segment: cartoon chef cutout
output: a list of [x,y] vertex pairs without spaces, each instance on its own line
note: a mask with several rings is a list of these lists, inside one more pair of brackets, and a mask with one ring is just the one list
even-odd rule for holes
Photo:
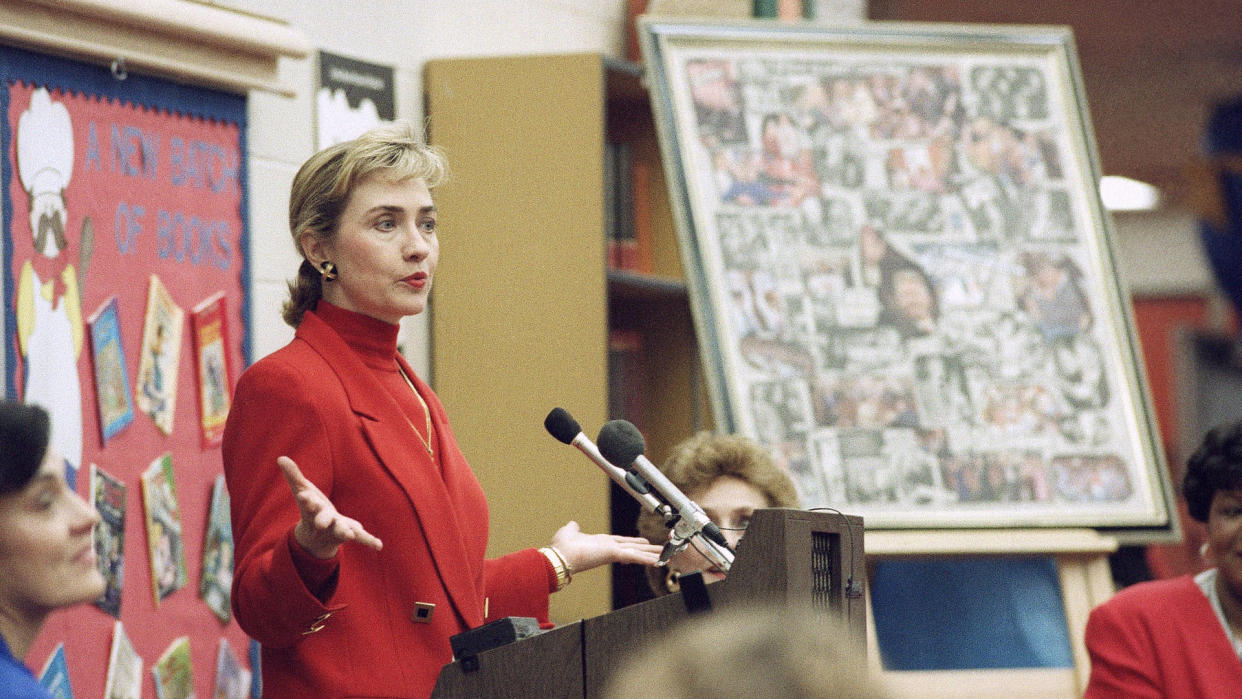
[[22,265],[17,287],[17,328],[20,350],[24,358],[24,400],[47,408],[51,418],[50,445],[65,459],[69,474],[76,474],[81,461],[83,447],[81,393],[77,365],[83,339],[79,283],[74,265],[69,261],[65,191],[71,179],[74,159],[74,140],[69,113],[64,104],[53,101],[45,88],[34,90],[29,107],[20,115],[16,136],[18,173],[29,198],[30,230],[34,243],[33,257]]

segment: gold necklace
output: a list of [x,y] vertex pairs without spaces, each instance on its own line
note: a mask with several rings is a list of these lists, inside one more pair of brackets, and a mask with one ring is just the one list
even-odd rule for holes
[[398,361],[397,366],[399,371],[414,394],[419,402],[423,410],[426,422],[426,438],[415,428],[413,423],[407,418],[407,422],[427,451],[430,456],[434,456],[434,451],[431,443],[432,433],[432,427],[429,408],[399,362]]

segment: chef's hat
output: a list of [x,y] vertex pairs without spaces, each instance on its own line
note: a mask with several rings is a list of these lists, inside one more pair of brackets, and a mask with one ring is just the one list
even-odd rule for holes
[[68,185],[72,172],[74,157],[74,144],[72,127],[68,111],[62,103],[52,101],[46,88],[38,88],[33,93],[29,107],[20,116],[17,134],[17,155],[19,174],[24,187],[31,197],[47,193],[59,194]]

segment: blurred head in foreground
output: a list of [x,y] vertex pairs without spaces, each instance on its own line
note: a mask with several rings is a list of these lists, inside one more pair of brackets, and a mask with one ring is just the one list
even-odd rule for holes
[[665,699],[720,699],[764,697],[787,699],[871,699],[890,696],[879,681],[870,675],[863,647],[850,638],[848,629],[833,616],[798,606],[751,605],[715,611],[690,619],[632,654],[610,681],[603,696],[609,699],[644,699],[657,695]]

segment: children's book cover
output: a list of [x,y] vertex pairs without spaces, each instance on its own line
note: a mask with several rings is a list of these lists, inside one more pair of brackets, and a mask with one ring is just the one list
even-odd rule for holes
[[93,532],[97,566],[106,581],[105,591],[94,603],[113,617],[120,618],[123,585],[125,517],[127,494],[127,485],[92,462],[91,467],[90,500],[101,518]]
[[54,699],[73,699],[73,693],[70,681],[63,643],[59,643],[53,652],[48,658],[39,675],[39,682]]
[[220,443],[231,402],[231,374],[227,359],[228,333],[226,309],[226,298],[223,292],[218,292],[199,304],[191,312],[192,330],[195,350],[196,374],[199,392],[200,418],[203,448],[207,448]]
[[137,653],[125,632],[121,621],[117,620],[115,624],[107,672],[104,696],[108,699],[141,699],[142,671],[143,660]]
[[244,699],[250,696],[251,683],[252,679],[251,672],[242,665],[232,649],[226,638],[221,637],[217,659],[214,699]]
[[166,453],[152,462],[142,476],[142,487],[152,582],[156,605],[170,594],[183,587],[187,581],[187,569],[184,551],[184,536],[180,508],[175,485],[173,463],[171,453]]
[[150,417],[165,434],[172,434],[183,324],[185,312],[175,303],[157,275],[151,275],[149,287],[135,398],[139,409]]
[[189,636],[183,636],[174,640],[163,653],[152,668],[155,681],[157,699],[190,699],[195,698]]
[[231,588],[233,577],[233,541],[230,517],[230,502],[224,475],[218,474],[214,482],[206,533],[204,541],[202,569],[199,590],[200,596],[222,622],[227,623],[231,618]]
[[133,421],[134,412],[127,367],[122,340],[117,296],[113,296],[106,301],[88,320],[101,439],[104,444]]

